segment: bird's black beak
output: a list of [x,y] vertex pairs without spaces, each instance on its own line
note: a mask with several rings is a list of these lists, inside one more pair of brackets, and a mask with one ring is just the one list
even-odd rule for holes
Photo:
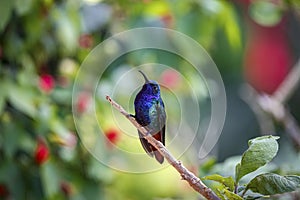
[[143,76],[145,80],[145,83],[149,83],[150,82],[146,75],[140,70],[139,71]]

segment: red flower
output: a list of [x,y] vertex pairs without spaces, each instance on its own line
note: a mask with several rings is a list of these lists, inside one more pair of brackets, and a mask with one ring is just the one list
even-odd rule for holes
[[285,78],[288,73],[290,68],[292,65],[292,57],[287,38],[285,32],[282,30],[286,30],[284,22],[274,27],[263,27],[256,24],[252,25],[252,34],[249,39],[246,48],[244,63],[245,69],[244,67],[245,76],[248,82],[258,91],[266,93],[271,94],[275,91]]
[[9,192],[7,188],[4,184],[0,184],[0,197],[7,197],[9,194]]
[[168,69],[164,71],[161,76],[161,83],[167,87],[170,88],[174,88],[178,85],[180,81],[180,77],[178,73],[174,70]]
[[42,139],[39,139],[37,145],[36,149],[35,150],[35,156],[34,154],[35,162],[39,165],[40,165],[47,161],[49,157],[49,150],[45,143]]
[[41,75],[39,79],[39,87],[42,91],[46,93],[50,93],[53,89],[55,85],[55,82],[53,77],[51,76],[53,75],[47,74],[43,74],[45,75]]
[[79,45],[82,49],[83,48],[87,49],[92,47],[93,43],[93,39],[91,35],[87,34],[84,34],[80,36],[79,39]]
[[108,140],[111,143],[107,143],[110,145],[115,144],[119,141],[120,137],[120,134],[118,130],[114,128],[112,128],[108,129],[106,132],[105,130],[105,135]]
[[87,109],[91,99],[91,95],[87,92],[81,92],[78,96],[77,100],[76,105],[77,112],[82,113],[86,111]]

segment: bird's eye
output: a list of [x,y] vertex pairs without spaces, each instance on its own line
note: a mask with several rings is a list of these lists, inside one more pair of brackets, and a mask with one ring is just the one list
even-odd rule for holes
[[154,85],[153,88],[153,90],[155,94],[158,93],[158,86]]

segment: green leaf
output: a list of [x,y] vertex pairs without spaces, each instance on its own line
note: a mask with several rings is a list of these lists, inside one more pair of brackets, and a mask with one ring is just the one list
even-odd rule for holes
[[[9,189],[12,199],[24,199],[26,193],[24,175],[16,163],[11,159],[6,159],[8,160],[3,160],[1,161],[0,170],[0,181],[5,183]],[[3,199],[1,196],[0,199]]]
[[22,69],[18,72],[17,78],[19,85],[21,85],[23,87],[36,87],[37,74],[36,76],[36,74],[34,61],[31,57],[31,56],[25,53],[24,53],[18,57],[22,65]]
[[220,199],[225,200],[242,200],[242,197],[241,197],[233,192],[230,191],[226,189],[224,185],[217,185],[219,186],[215,186],[214,185],[213,190]]
[[218,197],[222,200],[226,200],[224,196],[220,190],[216,190],[215,192]]
[[220,163],[216,164],[212,170],[212,172],[217,174],[221,174],[225,176],[230,176],[235,177],[235,168],[237,164],[241,161],[242,155],[238,156],[235,156],[227,158],[223,163]]
[[242,200],[243,198],[236,194],[228,190],[224,189],[224,191],[223,192],[226,197],[231,200]]
[[17,11],[18,15],[22,15],[21,16],[26,14],[30,11],[33,4],[34,3],[33,0],[15,0],[15,5],[16,13]]
[[[5,95],[2,93],[0,93],[0,116],[2,114],[5,104]],[[1,91],[1,87],[0,85],[0,89]]]
[[49,198],[56,194],[59,191],[60,187],[60,171],[56,165],[49,160],[48,162],[44,163],[41,167],[41,178],[46,195]]
[[52,12],[52,20],[56,23],[55,25],[56,29],[55,30],[56,38],[62,46],[62,49],[63,53],[70,54],[74,53],[75,48],[76,50],[77,44],[78,32],[79,32],[77,24],[79,19],[78,20],[78,15],[72,15],[72,11],[68,10],[56,9]]
[[[3,135],[3,140],[5,141],[3,144],[3,149],[5,153],[5,155],[11,158],[13,157],[19,146],[20,139],[20,135],[24,134],[24,130],[20,129],[20,127],[16,125],[13,121],[11,121],[4,123],[4,124],[1,131]],[[11,118],[10,120],[12,120]]]
[[214,174],[212,175],[206,176],[201,179],[206,180],[212,180],[218,182],[222,184],[226,187],[229,188],[230,191],[233,191],[234,189],[234,181],[232,177],[224,177],[220,175],[216,174]]
[[81,191],[80,191],[83,195],[85,197],[81,199],[96,200],[100,200],[104,199],[102,190],[100,185],[91,181],[89,181],[82,185]]
[[241,35],[237,20],[237,17],[233,5],[226,1],[223,1],[222,4],[223,4],[223,8],[219,16],[220,19],[219,19],[222,24],[224,28],[224,31],[227,37],[229,43],[231,47],[236,49],[240,49],[241,45]]
[[236,165],[236,184],[245,175],[254,171],[268,163],[274,158],[277,153],[278,149],[278,144],[276,140],[280,137],[274,136],[263,136],[251,140],[250,139],[248,143],[249,147],[247,151],[245,151],[242,157],[241,162]]
[[57,102],[63,104],[67,105],[71,105],[72,101],[72,90],[66,89],[64,89],[58,88],[54,90],[52,94],[53,99]]
[[70,132],[68,128],[60,121],[56,119],[53,119],[50,124],[50,127],[51,131],[52,131],[57,134],[61,137],[62,137],[69,133]]
[[[9,78],[3,78],[1,79],[0,90],[0,116],[4,110],[6,102],[7,95],[9,86],[10,86],[10,80],[7,79]],[[2,66],[0,64],[0,70]]]
[[37,113],[37,109],[35,103],[35,99],[36,97],[33,89],[31,88],[27,88],[19,86],[11,85],[8,90],[8,94],[9,100],[15,108],[28,115],[33,118],[36,114]]
[[110,168],[109,168],[101,163],[93,157],[91,157],[89,163],[88,162],[87,174],[88,174],[90,178],[101,181],[105,183],[111,183],[113,180],[114,176]]
[[8,0],[1,0],[0,3],[0,32],[4,29],[10,18],[12,12],[13,2],[14,1]]
[[213,168],[216,164],[216,159],[215,157],[211,157],[209,158],[202,164],[201,165],[199,168],[199,173],[201,176],[207,174],[209,174],[210,170],[214,169]]
[[283,176],[271,173],[265,173],[267,174],[262,174],[257,176],[249,182],[246,188],[244,193],[249,189],[253,191],[254,192],[259,193],[265,195],[269,195],[280,194],[282,193],[295,191],[298,188],[300,188],[300,176],[293,175]]

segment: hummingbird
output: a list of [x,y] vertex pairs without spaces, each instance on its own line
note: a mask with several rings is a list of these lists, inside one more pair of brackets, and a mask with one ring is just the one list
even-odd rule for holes
[[[149,130],[151,135],[157,140],[161,142],[165,146],[165,130],[166,116],[165,107],[162,99],[160,93],[160,86],[156,81],[150,80],[147,77],[143,72],[139,70],[145,80],[145,82],[142,88],[136,96],[134,101],[135,113],[134,117],[139,124]],[[152,145],[144,138],[142,132],[138,131],[139,136],[142,146],[149,156],[153,157],[154,156],[157,161],[162,164],[164,160],[164,158],[156,148]]]

